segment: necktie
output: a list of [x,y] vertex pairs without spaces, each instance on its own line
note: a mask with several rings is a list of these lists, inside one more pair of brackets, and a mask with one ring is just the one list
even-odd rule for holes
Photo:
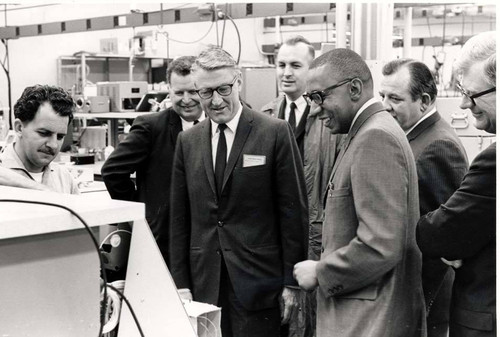
[[290,113],[288,121],[291,126],[293,131],[295,132],[296,126],[296,118],[295,113],[296,105],[293,101],[290,105]]
[[197,120],[194,121],[193,124],[194,125],[198,124],[199,122],[198,118]]
[[224,173],[226,165],[227,150],[227,146],[224,131],[228,126],[225,124],[219,124],[218,126],[219,134],[219,138],[216,155],[215,170],[215,178],[217,189],[217,193],[220,198],[222,190],[222,186],[224,177]]

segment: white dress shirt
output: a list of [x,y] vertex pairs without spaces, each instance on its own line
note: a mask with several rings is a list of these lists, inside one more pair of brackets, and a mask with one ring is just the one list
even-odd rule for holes
[[[194,121],[192,121],[190,122],[185,120],[180,116],[181,121],[182,125],[182,130],[185,131],[189,129],[194,126]],[[205,114],[203,111],[198,119],[199,122],[203,121],[205,118]]]
[[307,107],[307,102],[302,95],[296,101],[291,101],[291,100],[287,98],[285,99],[286,103],[285,110],[285,117],[284,117],[286,121],[289,121],[290,110],[290,106],[292,102],[296,104],[295,114],[296,118],[296,125],[297,127],[303,115],[305,110]]

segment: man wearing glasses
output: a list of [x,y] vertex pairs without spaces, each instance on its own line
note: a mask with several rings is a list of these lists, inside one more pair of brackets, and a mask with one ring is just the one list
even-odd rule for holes
[[[424,63],[409,59],[397,59],[386,64],[383,68],[382,72],[384,76],[381,83],[380,94],[384,106],[393,116],[405,132],[413,152],[417,168],[419,192],[420,215],[424,215],[438,207],[442,203],[446,202],[459,186],[468,168],[467,156],[462,144],[453,128],[440,115],[435,106],[437,91],[436,85],[431,71]],[[424,254],[422,268],[422,282],[426,304],[428,337],[444,337],[448,336],[449,309],[454,273],[451,267],[446,264],[439,258],[430,258]]]
[[[493,143],[474,159],[459,188],[447,201],[434,211],[427,214],[420,219],[417,226],[417,242],[424,255],[443,258],[455,267],[455,278],[450,309],[450,337],[477,336],[490,337],[497,336],[496,313],[496,249],[496,143]],[[459,88],[463,95],[460,107],[464,109],[470,109],[475,119],[475,127],[490,133],[496,133],[496,32],[484,32],[473,37],[465,43],[455,65],[455,71],[461,80]]]
[[203,108],[210,118],[179,135],[175,156],[172,181],[170,235],[170,263],[172,275],[179,289],[191,289],[194,300],[213,304],[222,308],[222,336],[278,336],[280,327],[280,299],[283,307],[283,321],[288,320],[292,309],[296,305],[297,285],[292,274],[294,264],[306,258],[307,241],[307,205],[305,184],[299,151],[291,128],[287,122],[251,110],[240,103],[241,75],[233,58],[221,48],[213,47],[202,52],[193,66],[195,83]]
[[421,282],[421,255],[415,241],[415,226],[419,216],[417,174],[412,152],[404,133],[395,120],[373,96],[373,80],[369,69],[361,57],[351,50],[339,48],[324,54],[313,61],[308,74],[306,96],[312,101],[311,112],[319,109],[319,116],[332,133],[343,133],[347,134],[330,176],[329,185],[324,197],[325,219],[323,224],[322,253],[319,261],[302,261],[294,267],[294,275],[303,289],[308,290],[318,288],[317,337],[353,336],[385,337],[390,336],[425,336],[425,315],[423,294]]

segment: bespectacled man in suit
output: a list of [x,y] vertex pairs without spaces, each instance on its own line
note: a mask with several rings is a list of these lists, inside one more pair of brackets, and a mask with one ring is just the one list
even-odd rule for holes
[[240,103],[239,93],[242,85],[241,74],[234,59],[221,48],[213,47],[200,53],[193,67],[195,83],[203,107],[209,118],[179,136],[175,157],[172,181],[170,235],[170,263],[172,275],[179,289],[191,289],[194,300],[219,305],[222,309],[222,336],[275,336],[279,334],[280,322],[280,299],[283,306],[283,321],[288,320],[292,307],[296,305],[296,284],[292,275],[293,265],[306,256],[307,220],[307,202],[301,159],[291,128],[286,122],[251,110]]
[[[456,192],[438,208],[421,217],[417,226],[417,242],[424,255],[441,259],[455,267],[455,277],[450,308],[450,337],[472,337],[477,336],[490,337],[497,336],[496,309],[496,144],[495,142],[476,156]],[[454,66],[454,70],[460,80],[458,87],[463,96],[460,108],[471,110],[476,128],[496,135],[496,31],[481,33],[469,39],[464,45]]]

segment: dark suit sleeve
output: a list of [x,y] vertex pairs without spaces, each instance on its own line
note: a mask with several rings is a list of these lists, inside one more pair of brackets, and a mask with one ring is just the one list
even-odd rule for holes
[[419,188],[420,214],[424,215],[428,212],[434,210],[447,201],[450,196],[458,189],[468,167],[467,159],[463,154],[458,144],[448,140],[437,140],[428,145],[418,158],[416,163],[419,180]]
[[463,259],[473,256],[485,246],[495,239],[496,195],[496,162],[495,145],[480,153],[472,164],[469,171],[464,178],[459,189],[450,197],[448,201],[433,212],[429,213],[420,219],[417,226],[417,243],[424,254],[433,257],[443,257],[449,260]]
[[276,148],[275,174],[276,204],[278,211],[284,267],[284,285],[298,285],[293,277],[293,268],[295,264],[307,258],[308,221],[307,198],[302,162],[297,145],[294,138],[292,130],[288,123],[281,123]]
[[185,288],[191,288],[189,250],[191,232],[189,200],[185,169],[184,146],[181,133],[178,137],[173,166],[170,200],[170,220],[169,255],[169,265],[172,276],[178,289]]
[[107,189],[113,199],[125,200],[132,201],[136,201],[136,187],[131,178],[131,174],[137,171],[140,166],[148,159],[152,144],[152,124],[143,116],[139,116],[135,121],[128,135],[116,148],[106,161],[102,168],[101,173]]

